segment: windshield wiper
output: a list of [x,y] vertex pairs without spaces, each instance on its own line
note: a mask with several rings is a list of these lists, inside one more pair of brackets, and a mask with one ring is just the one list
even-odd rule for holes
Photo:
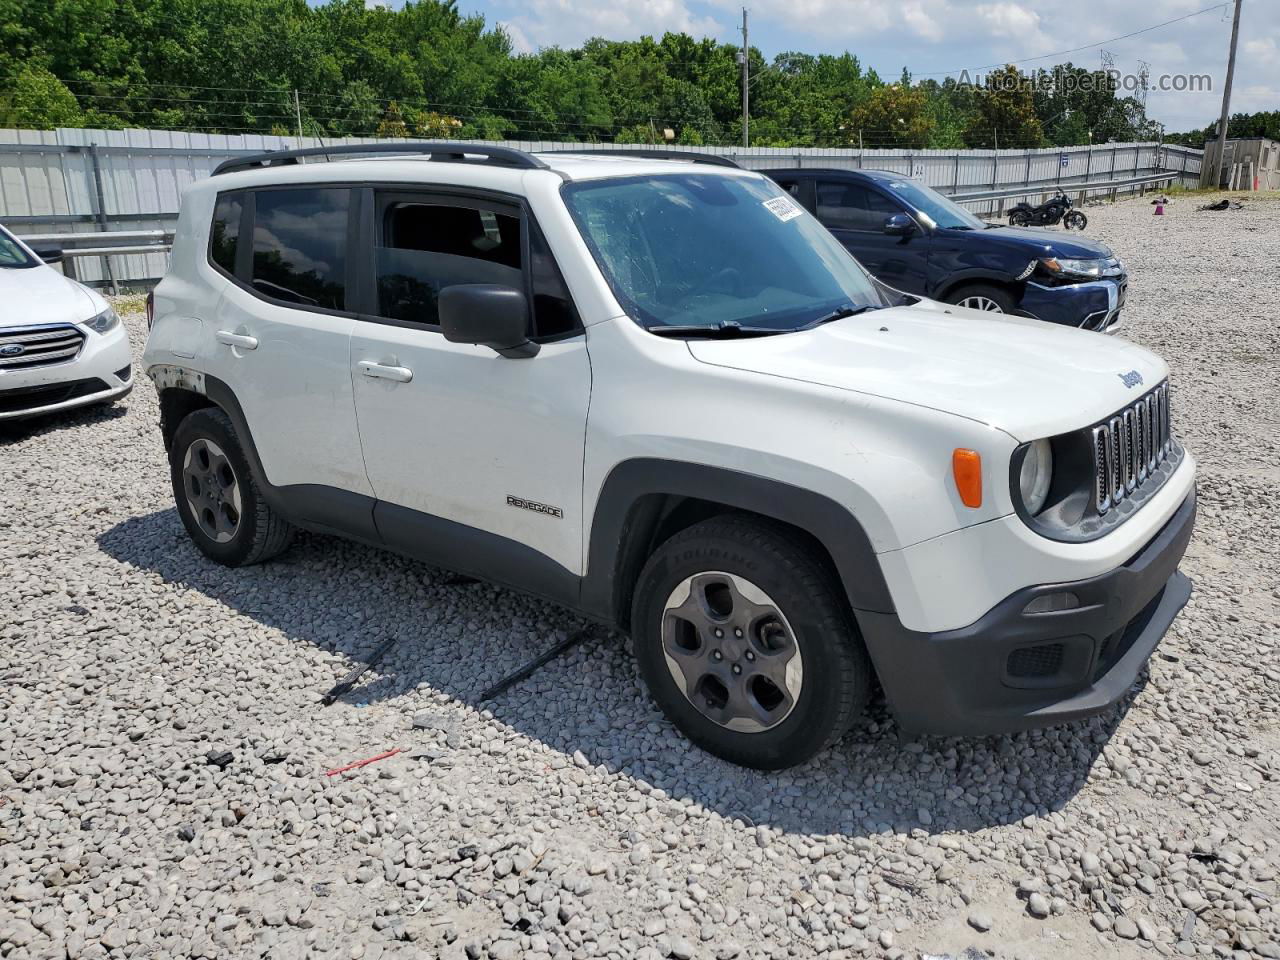
[[645,327],[648,332],[661,336],[680,336],[693,335],[716,339],[730,339],[764,336],[790,332],[784,329],[744,326],[736,321],[721,321],[714,324],[666,325],[656,324]]
[[882,305],[874,304],[867,304],[859,306],[846,306],[819,317],[794,329],[798,331],[809,330],[826,323],[851,317],[874,310],[882,309]]

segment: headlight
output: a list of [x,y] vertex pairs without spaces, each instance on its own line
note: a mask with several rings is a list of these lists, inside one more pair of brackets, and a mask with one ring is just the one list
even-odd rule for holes
[[99,334],[105,334],[119,325],[120,321],[118,316],[110,306],[102,312],[84,322],[86,327]]
[[1111,259],[1080,259],[1046,258],[1039,261],[1050,274],[1061,276],[1071,276],[1087,278],[1097,278],[1117,276],[1123,271],[1118,261]]
[[1048,440],[1042,439],[1030,444],[1023,459],[1019,477],[1019,486],[1022,503],[1028,514],[1034,516],[1043,508],[1051,485],[1053,470],[1053,460],[1051,446]]

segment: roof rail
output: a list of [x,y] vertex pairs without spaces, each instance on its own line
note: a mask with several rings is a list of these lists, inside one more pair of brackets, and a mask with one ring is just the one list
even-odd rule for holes
[[698,152],[669,149],[642,148],[638,149],[610,148],[596,148],[589,147],[581,149],[562,149],[538,151],[544,155],[559,154],[598,155],[673,160],[738,168],[738,164],[728,157]]
[[347,144],[324,147],[276,151],[241,157],[233,157],[220,163],[212,172],[212,176],[233,172],[299,163],[302,158],[322,157],[327,161],[335,157],[375,154],[388,154],[424,156],[433,161],[450,162],[467,162],[467,155],[484,158],[489,163],[523,169],[549,169],[546,163],[527,152],[509,147],[461,141]]

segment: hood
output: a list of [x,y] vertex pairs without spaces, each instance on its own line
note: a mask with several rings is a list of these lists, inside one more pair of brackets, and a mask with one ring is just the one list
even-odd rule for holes
[[1112,257],[1114,253],[1104,244],[1081,236],[1041,229],[1000,226],[974,232],[985,242],[1011,251],[1022,252],[1028,259],[1049,256],[1071,259],[1102,259]]
[[61,322],[82,323],[106,307],[105,302],[85,288],[47,265],[24,268],[0,268],[0,327],[27,326]]
[[1167,376],[1168,368],[1160,358],[1145,349],[1115,337],[1012,316],[1001,316],[924,301],[917,305],[881,310],[822,325],[809,331],[743,340],[689,340],[690,353],[701,362],[896,400],[966,417],[999,429],[1024,442],[1074,430],[1097,422],[1134,400]]

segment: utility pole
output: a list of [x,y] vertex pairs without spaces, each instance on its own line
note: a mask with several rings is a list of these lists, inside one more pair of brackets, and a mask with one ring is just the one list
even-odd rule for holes
[[1215,190],[1221,185],[1228,128],[1230,100],[1236,56],[1242,0],[1235,0],[1229,57],[1224,87],[1220,120],[1218,128],[1218,147],[1214,186]]
[[741,57],[742,69],[741,73],[742,93],[742,119],[743,147],[749,147],[749,51],[748,28],[748,9],[744,7],[742,11],[742,29],[743,43]]
[[299,148],[302,148],[303,129],[300,106],[300,97],[296,87],[293,92],[299,144]]

